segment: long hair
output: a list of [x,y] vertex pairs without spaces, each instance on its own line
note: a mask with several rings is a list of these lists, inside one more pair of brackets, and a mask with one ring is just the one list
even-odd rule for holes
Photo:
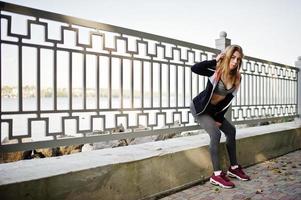
[[243,59],[243,55],[244,56],[242,48],[238,45],[231,45],[227,47],[226,47],[224,51],[223,51],[225,54],[224,58],[219,60],[216,67],[216,77],[214,77],[218,80],[223,76],[225,76],[229,78],[231,83],[235,85],[235,87],[238,87],[240,83],[240,74],[239,70],[240,70],[242,63],[242,59],[238,64],[238,65],[235,69],[231,70],[229,67],[230,62],[231,58],[235,51],[238,51],[241,55]]

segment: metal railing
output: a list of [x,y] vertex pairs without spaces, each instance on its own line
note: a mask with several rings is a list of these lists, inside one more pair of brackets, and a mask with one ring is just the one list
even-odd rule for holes
[[293,118],[298,116],[298,76],[299,70],[298,68],[264,60],[245,56],[244,63],[241,70],[242,72],[242,81],[241,88],[232,106],[232,119],[236,124],[257,122],[270,120],[285,119]]
[[[1,69],[1,99],[0,103],[1,111],[1,151],[11,151],[105,141],[187,131],[199,129],[189,111],[189,105],[192,98],[205,88],[207,78],[192,74],[190,68],[194,63],[215,57],[220,50],[169,38],[110,25],[1,2]],[[292,118],[297,116],[297,68],[246,56],[243,61],[241,89],[232,107],[232,120],[235,124],[270,120],[280,118]],[[120,134],[111,134],[121,122],[128,132]],[[141,131],[141,126],[148,130]],[[2,142],[5,137],[7,142]]]

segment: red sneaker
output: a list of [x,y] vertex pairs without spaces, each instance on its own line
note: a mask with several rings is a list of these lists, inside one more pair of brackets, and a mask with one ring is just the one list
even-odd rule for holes
[[211,184],[220,186],[224,188],[231,188],[235,187],[234,183],[229,180],[224,172],[221,172],[221,174],[217,176],[216,176],[213,174],[210,179],[210,182]]
[[227,172],[227,175],[230,177],[236,178],[240,180],[246,181],[250,180],[250,177],[243,172],[245,171],[243,171],[241,166],[239,165],[238,164],[238,168],[234,169],[233,170],[230,166],[229,169]]

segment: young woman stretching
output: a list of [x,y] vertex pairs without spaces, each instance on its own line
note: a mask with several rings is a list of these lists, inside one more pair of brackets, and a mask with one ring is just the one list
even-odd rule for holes
[[206,89],[192,99],[190,108],[192,114],[201,127],[207,131],[210,137],[210,143],[209,148],[214,171],[214,172],[210,179],[210,183],[226,188],[231,188],[235,186],[227,177],[225,172],[221,171],[219,163],[218,151],[221,135],[221,131],[226,135],[226,145],[230,160],[230,166],[227,172],[228,176],[237,178],[245,181],[251,179],[243,171],[240,165],[238,165],[236,157],[236,128],[226,120],[224,116],[239,88],[241,76],[239,71],[242,63],[243,51],[241,47],[237,45],[230,45],[213,60],[200,62],[192,66],[191,70],[198,75],[208,76],[209,77]]

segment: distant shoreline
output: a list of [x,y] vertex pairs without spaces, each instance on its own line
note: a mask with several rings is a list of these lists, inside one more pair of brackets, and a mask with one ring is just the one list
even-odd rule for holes
[[[1,89],[1,96],[2,98],[13,99],[18,98],[18,87],[7,86],[3,86]],[[34,86],[29,86],[27,85],[22,88],[22,97],[25,98],[33,98],[37,96],[37,88]],[[54,96],[53,88],[47,87],[49,88],[44,88],[40,90],[41,97],[45,98],[49,97],[50,98]],[[57,97],[69,97],[69,92],[67,88],[57,88]],[[72,88],[72,97],[83,97],[83,88]],[[92,88],[86,88],[86,97],[96,97],[97,93],[96,89]],[[100,88],[99,91],[99,97],[104,97],[106,98],[110,96],[108,88]],[[116,97],[120,97],[121,95],[121,90],[119,89],[112,89],[111,95],[113,98]],[[131,90],[123,90],[123,97],[126,98],[131,98],[132,94]],[[136,89],[133,93],[134,99],[142,96],[142,92],[137,90]],[[144,96],[148,97],[152,96],[150,91],[144,91]],[[160,93],[156,91],[152,93],[154,97],[158,97]],[[162,96],[168,96],[166,92],[162,92]],[[170,96],[175,96],[175,94],[171,93]]]

